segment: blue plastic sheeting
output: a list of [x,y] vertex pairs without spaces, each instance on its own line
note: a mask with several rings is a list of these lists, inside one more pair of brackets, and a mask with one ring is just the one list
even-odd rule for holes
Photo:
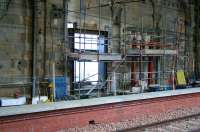
[[150,86],[149,88],[151,93],[152,92],[161,91],[159,84],[158,87],[156,84],[155,86]]
[[[99,75],[101,80],[105,80],[106,72],[106,66],[104,62],[99,62]],[[104,36],[100,36],[99,39],[99,44],[100,42],[99,47],[99,53],[105,53],[106,52],[105,41]]]
[[173,87],[170,85],[165,85],[163,88],[164,91],[171,90],[173,90]]
[[172,90],[173,89],[171,85],[166,85],[162,86],[162,87],[158,85],[159,86],[154,85],[156,86],[150,86],[149,88],[151,93],[152,92],[161,91],[165,91]]
[[[66,82],[67,78],[63,76],[58,76],[56,77],[55,78],[55,88],[56,86],[55,95],[56,93],[55,98],[57,99],[61,99],[67,95],[67,80]],[[52,82],[52,79],[50,79],[50,82]]]

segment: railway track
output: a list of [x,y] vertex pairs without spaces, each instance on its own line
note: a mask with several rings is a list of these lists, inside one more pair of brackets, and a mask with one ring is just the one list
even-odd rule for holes
[[119,132],[200,132],[200,113],[198,114],[196,114],[179,118],[165,121],[141,126],[133,128],[126,129],[118,131]]

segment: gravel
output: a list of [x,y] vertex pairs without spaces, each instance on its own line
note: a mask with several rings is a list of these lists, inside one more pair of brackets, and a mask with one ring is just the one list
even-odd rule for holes
[[[91,124],[82,128],[72,128],[64,129],[57,132],[113,132],[122,130],[130,128],[139,127],[137,126],[145,125],[158,122],[165,121],[170,119],[174,119],[182,117],[191,115],[200,113],[200,106],[198,106],[196,107],[187,109],[185,108],[179,108],[175,111],[169,111],[165,113],[161,113],[157,115],[151,116],[153,115],[146,115],[139,118],[135,118],[132,120],[126,120],[119,122],[115,123],[111,123],[107,124],[103,123]],[[147,131],[162,131],[162,129],[159,125],[159,127],[155,129],[150,129]],[[189,128],[189,126],[187,125],[183,126]],[[144,131],[146,131],[145,128]],[[172,128],[171,130],[173,130]]]
[[144,131],[151,132],[160,132],[164,131],[167,132],[165,131],[172,132],[188,132],[198,130],[200,125],[200,116],[196,116],[198,117],[193,117],[186,119],[174,121],[166,124],[154,126],[153,127],[145,128]]

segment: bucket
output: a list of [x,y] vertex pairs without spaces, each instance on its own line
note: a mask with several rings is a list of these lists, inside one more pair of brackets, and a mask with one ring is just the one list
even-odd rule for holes
[[131,92],[134,93],[141,93],[141,87],[132,87]]

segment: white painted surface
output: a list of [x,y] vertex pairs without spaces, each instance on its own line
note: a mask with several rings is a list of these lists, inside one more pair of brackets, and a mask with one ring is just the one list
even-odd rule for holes
[[20,97],[18,98],[0,98],[1,104],[0,106],[9,106],[18,105],[22,105],[26,104],[26,97]]

